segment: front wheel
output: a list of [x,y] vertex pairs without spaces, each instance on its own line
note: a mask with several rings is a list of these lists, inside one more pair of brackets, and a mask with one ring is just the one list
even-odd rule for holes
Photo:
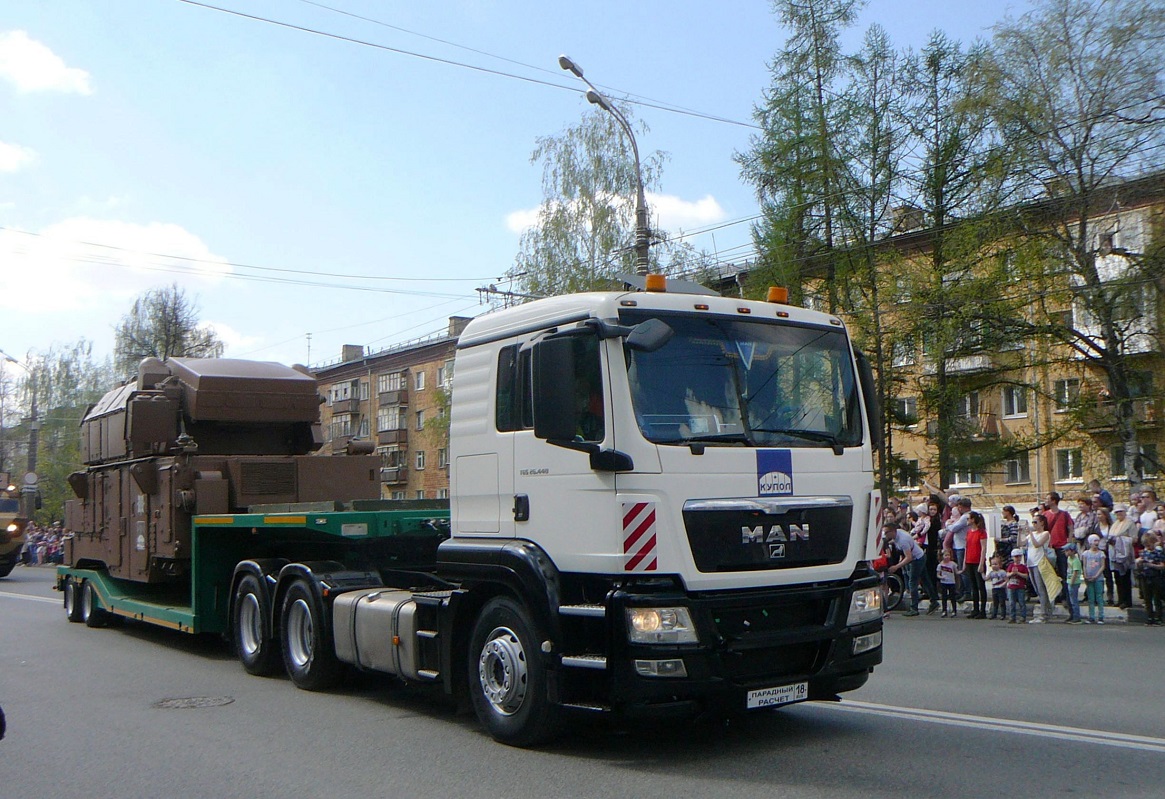
[[322,603],[305,580],[296,580],[288,589],[281,606],[281,629],[282,653],[285,667],[294,684],[299,688],[315,691],[330,688],[336,683],[340,673],[340,663],[335,654],[332,639],[325,624]]
[[557,734],[560,724],[560,708],[550,702],[547,693],[547,668],[539,650],[540,637],[528,612],[520,603],[506,597],[496,597],[485,604],[476,620],[471,637],[468,664],[469,693],[478,719],[496,741],[516,746],[533,746],[549,741]]
[[897,574],[887,574],[885,584],[885,596],[884,609],[888,612],[894,610],[900,603],[903,598],[905,591],[905,584],[903,578]]
[[259,578],[252,574],[245,574],[236,587],[233,599],[232,635],[236,654],[245,671],[255,676],[267,676],[274,673],[280,665],[279,643],[267,633],[270,616],[268,597]]

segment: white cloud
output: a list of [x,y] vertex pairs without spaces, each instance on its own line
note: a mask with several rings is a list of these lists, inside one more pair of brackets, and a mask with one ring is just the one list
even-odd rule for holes
[[225,357],[236,357],[233,353],[255,349],[263,343],[263,338],[259,336],[247,335],[242,333],[227,323],[214,321],[204,321],[199,324],[199,328],[213,330],[216,336],[225,346],[224,353]]
[[[654,223],[664,230],[672,231],[716,223],[725,219],[726,213],[713,196],[707,195],[701,199],[693,202],[671,195],[648,193],[646,199],[649,211]],[[526,230],[537,225],[542,207],[512,211],[505,217],[506,227],[512,232],[520,234]],[[627,197],[626,202],[631,203],[631,198]]]
[[37,153],[32,149],[16,144],[11,144],[0,141],[0,173],[7,172],[15,172],[27,166],[34,164],[37,160]]
[[16,30],[0,33],[0,79],[9,80],[19,92],[54,91],[87,95],[92,93],[89,73],[81,69],[66,66],[65,62],[45,45],[30,38],[25,31]]
[[[200,238],[177,225],[160,223],[141,224],[77,217],[50,226],[33,235],[12,230],[0,230],[0,262],[5,264],[6,291],[0,293],[0,306],[49,315],[65,312],[98,313],[127,307],[134,297],[149,289],[174,283],[195,290],[218,283],[231,269],[224,259],[213,254]],[[31,296],[42,298],[31,309],[26,299]]]
[[708,195],[694,202],[688,201],[672,195],[648,194],[647,201],[651,213],[658,221],[658,226],[666,230],[681,230],[696,226],[703,226],[721,221],[726,218],[726,213],[712,195]]

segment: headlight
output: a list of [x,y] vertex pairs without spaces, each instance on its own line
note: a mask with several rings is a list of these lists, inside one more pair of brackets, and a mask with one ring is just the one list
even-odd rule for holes
[[879,619],[883,616],[883,597],[882,590],[880,586],[870,588],[855,590],[852,595],[846,625],[855,625]]
[[14,523],[10,523],[7,527],[7,532],[11,534],[11,533],[15,533],[19,531],[19,527]]
[[687,608],[681,607],[668,608],[659,607],[657,608],[628,608],[626,612],[628,627],[628,638],[631,643],[652,644],[664,644],[695,643],[699,640]]

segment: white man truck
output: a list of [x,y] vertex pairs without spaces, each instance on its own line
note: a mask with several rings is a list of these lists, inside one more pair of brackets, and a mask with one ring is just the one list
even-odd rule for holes
[[[498,741],[527,747],[550,739],[574,713],[639,716],[742,712],[838,695],[861,686],[882,658],[882,589],[868,565],[876,539],[880,496],[874,488],[872,453],[879,426],[870,370],[837,317],[784,304],[680,292],[651,275],[644,290],[553,297],[485,315],[470,323],[458,340],[451,399],[449,508],[376,501],[252,505],[243,512],[201,512],[195,490],[220,478],[212,469],[191,483],[188,545],[172,546],[154,572],[163,585],[142,585],[111,575],[107,563],[69,555],[57,578],[70,620],[97,626],[117,616],[230,636],[245,669],[258,675],[284,668],[299,688],[326,689],[346,667],[381,672],[469,701],[485,729]],[[186,433],[172,451],[178,463],[194,442]],[[152,546],[147,522],[138,546]]]

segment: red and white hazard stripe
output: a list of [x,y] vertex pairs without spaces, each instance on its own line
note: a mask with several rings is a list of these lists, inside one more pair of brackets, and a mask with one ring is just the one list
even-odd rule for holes
[[625,560],[625,571],[630,572],[656,571],[657,567],[656,511],[654,503],[646,502],[622,503],[623,523],[623,548]]

